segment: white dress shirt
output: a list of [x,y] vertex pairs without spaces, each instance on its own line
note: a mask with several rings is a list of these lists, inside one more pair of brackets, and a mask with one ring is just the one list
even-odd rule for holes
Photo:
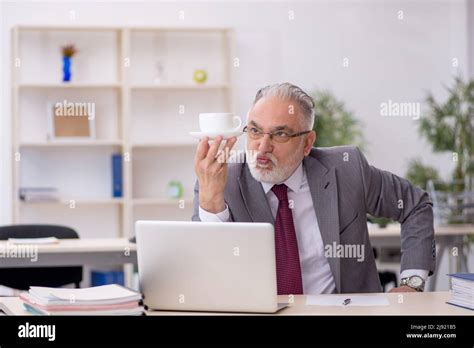
[[[284,182],[288,188],[288,198],[292,207],[293,220],[297,238],[303,285],[303,290],[304,294],[311,294],[334,293],[336,289],[335,282],[328,261],[324,254],[324,247],[315,211],[309,186],[303,164],[300,165],[293,174]],[[229,221],[230,217],[229,209],[226,204],[225,210],[216,214],[211,213],[199,207],[199,216],[201,221],[206,222],[224,222]],[[278,199],[271,189],[274,184],[260,182],[265,193],[274,218],[276,218],[279,203]],[[417,275],[426,280],[428,274],[428,270],[419,270],[411,269],[402,272],[400,278],[408,277],[412,275]]]

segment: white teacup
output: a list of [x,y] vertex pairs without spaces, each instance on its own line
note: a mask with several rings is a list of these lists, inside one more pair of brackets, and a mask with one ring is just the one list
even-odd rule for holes
[[229,132],[238,130],[241,126],[242,122],[239,116],[234,115],[231,113],[200,113],[199,116],[199,123],[201,132]]

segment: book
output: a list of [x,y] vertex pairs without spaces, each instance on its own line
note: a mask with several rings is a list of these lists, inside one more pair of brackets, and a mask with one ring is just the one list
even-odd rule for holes
[[27,202],[40,202],[59,201],[59,196],[57,188],[45,187],[25,187],[20,189],[20,200]]
[[452,298],[446,303],[453,305],[472,310],[474,310],[474,273],[457,273],[455,274],[448,274],[451,278]]
[[122,156],[119,154],[113,154],[112,157],[112,185],[113,197],[122,197],[122,188],[123,184],[122,175]]

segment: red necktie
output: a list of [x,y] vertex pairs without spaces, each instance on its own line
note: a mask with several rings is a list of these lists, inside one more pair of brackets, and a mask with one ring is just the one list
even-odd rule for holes
[[298,248],[297,239],[293,219],[292,212],[289,206],[287,191],[288,187],[284,184],[275,185],[271,188],[279,201],[275,224],[275,241],[278,294],[303,294],[301,270]]

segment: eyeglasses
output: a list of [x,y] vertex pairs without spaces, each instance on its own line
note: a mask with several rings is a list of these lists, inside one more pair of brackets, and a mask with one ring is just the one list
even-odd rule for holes
[[271,132],[263,132],[259,129],[255,127],[251,126],[244,126],[243,132],[247,133],[250,139],[255,140],[260,139],[266,134],[270,135],[270,140],[274,140],[279,143],[284,143],[288,142],[292,138],[297,137],[311,132],[311,130],[291,134],[283,130],[279,130]]

